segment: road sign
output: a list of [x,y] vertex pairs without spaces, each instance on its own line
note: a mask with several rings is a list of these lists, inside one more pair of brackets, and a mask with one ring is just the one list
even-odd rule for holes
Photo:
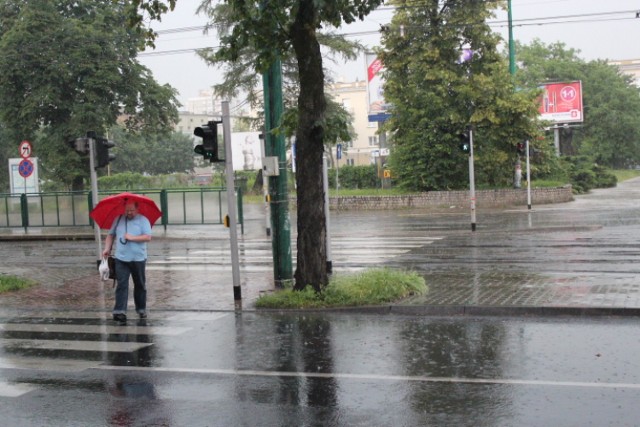
[[31,155],[32,151],[32,147],[29,141],[25,140],[20,143],[19,147],[19,151],[20,155],[23,159],[28,159]]
[[342,156],[342,144],[337,144],[336,149],[336,156],[337,160],[340,160]]
[[28,159],[24,159],[19,163],[18,170],[20,175],[25,178],[29,177],[33,172],[34,170],[34,164]]

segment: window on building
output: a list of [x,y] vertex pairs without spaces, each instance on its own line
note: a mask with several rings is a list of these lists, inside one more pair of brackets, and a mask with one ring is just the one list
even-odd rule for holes
[[369,136],[368,139],[368,145],[371,147],[377,147],[378,145],[378,136]]
[[350,166],[354,166],[355,164],[355,159],[346,159],[346,165]]

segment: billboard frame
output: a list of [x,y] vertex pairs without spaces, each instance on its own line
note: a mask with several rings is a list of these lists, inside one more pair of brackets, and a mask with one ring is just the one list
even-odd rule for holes
[[582,94],[582,86],[581,81],[558,82],[552,82],[541,84],[539,87],[544,91],[540,98],[540,103],[538,109],[541,120],[553,122],[554,124],[571,123],[582,123],[584,120],[584,114]]

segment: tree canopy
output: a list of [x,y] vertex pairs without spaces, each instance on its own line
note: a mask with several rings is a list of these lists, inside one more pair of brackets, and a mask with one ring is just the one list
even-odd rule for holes
[[518,84],[527,87],[534,87],[546,82],[571,81],[580,80],[582,84],[584,116],[584,122],[575,127],[563,129],[561,133],[561,151],[563,155],[581,154],[590,157],[600,164],[617,169],[640,164],[640,89],[634,85],[630,76],[623,75],[617,67],[607,64],[604,60],[586,61],[579,57],[579,51],[572,49],[562,43],[544,44],[539,40],[535,40],[528,45],[517,44],[519,69],[517,74]]
[[[497,2],[478,2],[474,0],[443,1],[427,0],[417,5],[402,0],[393,2],[397,9],[390,26],[385,28],[379,53],[385,68],[384,97],[391,106],[391,117],[383,127],[391,133],[392,150],[390,160],[391,169],[399,184],[409,189],[422,191],[465,188],[469,183],[467,154],[459,149],[462,134],[472,125],[476,160],[475,165],[477,180],[492,185],[508,185],[512,182],[516,143],[536,135],[536,91],[516,91],[509,74],[506,60],[498,50],[501,39],[485,24]],[[464,51],[473,54],[461,61]]]
[[124,10],[128,6],[107,0],[35,0],[27,2],[16,0],[2,0],[0,4],[0,50],[4,53],[0,58],[0,119],[9,137],[3,144],[13,145],[24,139],[31,140],[45,177],[54,178],[68,184],[79,184],[88,173],[86,162],[74,153],[66,141],[85,135],[90,130],[102,134],[113,125],[120,114],[128,115],[127,126],[131,131],[167,132],[177,119],[176,91],[168,85],[158,85],[150,71],[136,60],[137,51],[145,46],[145,38],[125,25]]
[[[218,54],[216,48],[202,49],[197,52],[205,62],[213,66],[221,67],[223,71],[222,82],[213,86],[215,92],[218,97],[234,98],[241,96],[256,110],[262,113],[264,109],[261,76],[257,66],[257,58],[263,51],[263,47],[251,46],[243,50],[234,61],[229,61],[224,55]],[[280,60],[282,67],[282,87],[285,116],[277,131],[289,138],[295,135],[298,121],[297,101],[299,93],[299,82],[298,69],[293,50],[289,49],[281,52]],[[340,141],[347,141],[357,137],[351,125],[352,118],[342,105],[327,99],[326,132],[325,144],[333,145]],[[334,60],[354,60],[364,47],[357,41],[351,41],[342,35],[329,31],[318,33],[318,41],[324,49],[325,59]],[[226,3],[214,4],[206,0],[198,7],[198,13],[206,14],[210,20],[209,27],[215,30],[218,35],[229,36],[235,26],[233,9]],[[252,123],[253,128],[261,129],[264,121],[260,113],[259,118]],[[330,74],[325,67],[325,81],[331,82]]]
[[111,171],[115,173],[131,171],[151,175],[170,174],[176,172],[188,173],[192,171],[194,166],[193,137],[177,132],[156,134],[150,133],[131,133],[120,127],[116,126],[111,129],[110,138],[118,142],[113,151],[117,158],[111,165]]

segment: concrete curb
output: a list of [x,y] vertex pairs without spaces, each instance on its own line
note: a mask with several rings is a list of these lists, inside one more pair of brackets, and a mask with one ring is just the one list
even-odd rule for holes
[[69,234],[65,235],[57,234],[21,234],[11,235],[7,234],[5,235],[0,234],[0,241],[56,241],[63,240],[67,241],[84,240],[94,240],[95,238],[93,234]]
[[393,314],[404,315],[444,317],[450,316],[473,317],[491,316],[496,317],[562,317],[640,317],[640,308],[606,307],[581,307],[559,306],[500,306],[438,305],[411,306],[403,305],[384,306],[349,307],[339,308],[311,309],[262,309],[242,310],[247,311],[279,313],[289,313],[293,312],[308,313],[316,312],[377,314]]

